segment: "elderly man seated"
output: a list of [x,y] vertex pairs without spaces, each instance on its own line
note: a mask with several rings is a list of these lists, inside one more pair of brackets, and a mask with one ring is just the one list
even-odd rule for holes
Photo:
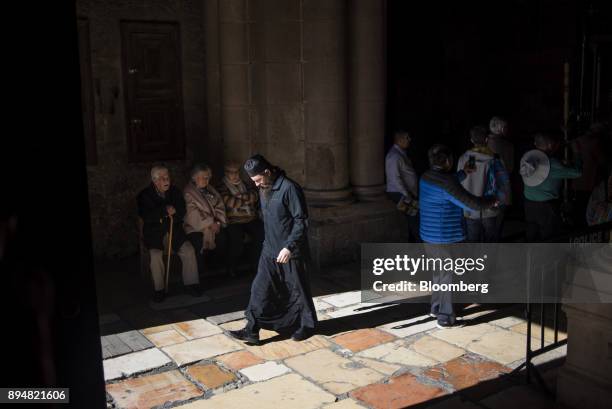
[[235,276],[236,263],[244,250],[244,235],[247,234],[251,237],[253,245],[252,253],[249,261],[253,269],[256,269],[263,242],[263,225],[258,216],[258,206],[259,198],[258,193],[254,187],[246,185],[240,177],[240,164],[234,161],[229,161],[224,168],[224,177],[218,186],[218,190],[222,197],[225,204],[228,223],[226,229],[226,265],[230,276]]
[[137,200],[138,206],[138,212],[143,221],[143,236],[144,244],[149,250],[151,260],[150,265],[155,291],[153,300],[160,303],[165,297],[163,250],[167,245],[168,235],[172,221],[172,250],[178,254],[181,260],[183,281],[189,293],[196,297],[201,295],[199,280],[194,249],[191,244],[186,238],[183,228],[183,220],[186,211],[186,207],[182,192],[171,183],[168,169],[164,166],[154,166],[151,170],[151,177],[152,183],[138,194]]

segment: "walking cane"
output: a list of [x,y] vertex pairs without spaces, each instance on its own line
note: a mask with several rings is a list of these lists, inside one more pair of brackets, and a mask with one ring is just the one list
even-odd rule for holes
[[165,293],[169,292],[168,291],[169,276],[170,270],[170,265],[172,250],[173,225],[173,219],[172,215],[169,215],[170,224],[168,240],[168,253],[166,270],[165,279]]

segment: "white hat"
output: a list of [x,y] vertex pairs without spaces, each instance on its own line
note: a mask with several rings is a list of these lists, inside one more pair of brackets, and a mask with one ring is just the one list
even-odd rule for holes
[[519,173],[521,174],[524,184],[531,187],[538,186],[548,177],[550,170],[550,161],[548,157],[544,152],[537,149],[526,152],[521,159]]

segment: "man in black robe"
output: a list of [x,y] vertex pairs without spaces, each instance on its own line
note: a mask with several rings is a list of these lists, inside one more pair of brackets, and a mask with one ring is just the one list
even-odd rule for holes
[[313,334],[317,320],[316,314],[310,291],[306,268],[309,260],[309,250],[307,238],[308,215],[305,198],[301,187],[286,176],[284,171],[272,165],[261,155],[255,155],[244,163],[244,168],[260,191],[260,200],[265,232],[265,237],[256,275],[252,285],[249,303],[245,313],[247,324],[242,330],[230,331],[232,336],[251,344],[259,344],[259,330],[263,328],[280,332],[293,331],[292,339],[299,341],[306,339]]

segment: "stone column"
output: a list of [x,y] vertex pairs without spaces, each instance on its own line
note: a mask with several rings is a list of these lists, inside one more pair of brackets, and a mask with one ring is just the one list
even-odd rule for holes
[[612,399],[612,304],[565,304],[563,308],[567,315],[568,329],[568,343],[566,361],[558,376],[557,385],[557,395],[558,401],[571,407],[599,409],[608,408]]
[[306,1],[302,3],[302,58],[305,142],[305,192],[309,205],[313,207],[326,207],[342,205],[352,202],[349,180],[347,118],[346,35],[346,0],[327,0],[325,1]]
[[241,161],[248,157],[251,152],[251,123],[250,119],[251,103],[249,78],[250,58],[248,35],[249,31],[247,1],[218,1],[219,21],[219,46],[221,118],[221,125],[223,136],[223,156],[225,160],[231,159]]
[[384,153],[386,74],[386,57],[385,53],[386,41],[385,22],[386,4],[385,0],[350,0],[349,5],[349,131],[350,155],[350,179],[353,191],[360,201],[371,201],[384,199]]

